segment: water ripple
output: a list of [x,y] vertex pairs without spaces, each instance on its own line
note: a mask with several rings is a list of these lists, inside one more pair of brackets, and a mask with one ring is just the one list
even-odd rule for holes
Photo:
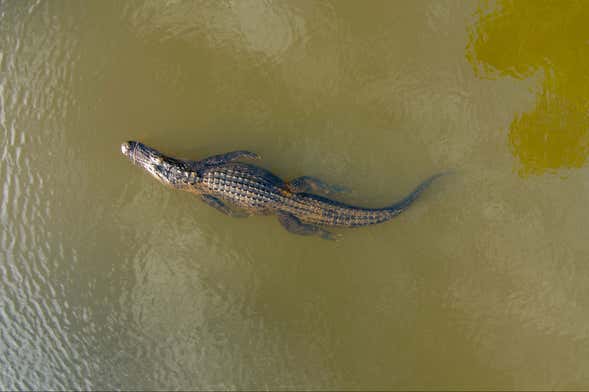
[[[2,180],[2,199],[0,203],[0,212],[2,255],[0,259],[1,282],[0,287],[0,323],[3,332],[0,336],[0,346],[4,347],[7,360],[5,370],[0,378],[0,385],[6,389],[63,389],[88,387],[75,380],[83,380],[88,371],[83,369],[83,356],[79,354],[75,336],[68,329],[71,315],[63,310],[64,294],[63,287],[55,288],[62,274],[57,267],[68,260],[68,254],[55,254],[63,240],[57,232],[48,229],[55,217],[50,198],[46,198],[48,182],[55,181],[46,169],[48,162],[44,156],[27,153],[31,149],[51,149],[54,142],[46,139],[59,125],[67,111],[69,97],[59,93],[71,77],[71,58],[64,54],[71,50],[60,29],[64,27],[58,20],[49,17],[48,3],[35,2],[30,4],[3,4],[0,24],[3,29],[0,89],[0,120],[2,164],[0,170]],[[44,25],[38,21],[51,19],[51,28],[38,35]],[[71,377],[72,371],[81,371],[79,377]],[[23,40],[28,40],[27,45],[23,45]]]

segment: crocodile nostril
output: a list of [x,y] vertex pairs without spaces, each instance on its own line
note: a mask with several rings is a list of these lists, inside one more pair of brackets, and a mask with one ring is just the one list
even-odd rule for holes
[[125,155],[127,155],[130,149],[130,146],[128,142],[126,142],[121,145],[121,152]]

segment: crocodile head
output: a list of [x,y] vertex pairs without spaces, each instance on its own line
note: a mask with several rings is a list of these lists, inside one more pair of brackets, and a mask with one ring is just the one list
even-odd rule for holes
[[179,187],[183,179],[185,172],[181,161],[166,156],[160,152],[137,141],[129,141],[121,144],[121,152],[134,164],[142,168],[159,181],[166,185],[174,187]]

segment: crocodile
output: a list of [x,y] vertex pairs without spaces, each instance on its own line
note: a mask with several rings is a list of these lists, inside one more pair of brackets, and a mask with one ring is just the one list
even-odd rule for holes
[[302,235],[315,235],[325,239],[335,240],[342,237],[325,229],[329,227],[342,228],[358,227],[376,224],[388,221],[408,208],[433,181],[445,173],[435,174],[418,185],[409,195],[393,204],[382,208],[368,208],[351,205],[331,199],[332,195],[345,191],[343,187],[327,184],[315,177],[305,176],[286,181],[267,170],[254,164],[239,162],[239,160],[260,160],[260,156],[253,152],[242,150],[211,156],[201,160],[187,160],[170,157],[140,142],[129,141],[121,144],[121,151],[132,163],[142,168],[166,186],[196,194],[208,205],[229,216],[242,217],[253,215],[276,215],[282,226],[291,233]]

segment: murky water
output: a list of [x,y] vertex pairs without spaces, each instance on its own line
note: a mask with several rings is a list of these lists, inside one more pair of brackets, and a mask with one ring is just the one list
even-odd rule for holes
[[[589,207],[589,77],[589,7],[583,2],[500,1],[496,3],[449,1],[374,2],[341,1],[149,1],[0,2],[0,224],[0,389],[212,389],[583,389],[589,387]],[[343,200],[372,206],[390,204],[432,173],[453,168],[457,173],[436,183],[409,211],[387,224],[343,232],[344,240],[338,243],[290,235],[271,217],[228,219],[188,194],[164,188],[120,156],[120,142],[135,138],[177,157],[197,158],[234,149],[249,149],[264,156],[261,164],[286,178],[310,174],[355,190]]]

